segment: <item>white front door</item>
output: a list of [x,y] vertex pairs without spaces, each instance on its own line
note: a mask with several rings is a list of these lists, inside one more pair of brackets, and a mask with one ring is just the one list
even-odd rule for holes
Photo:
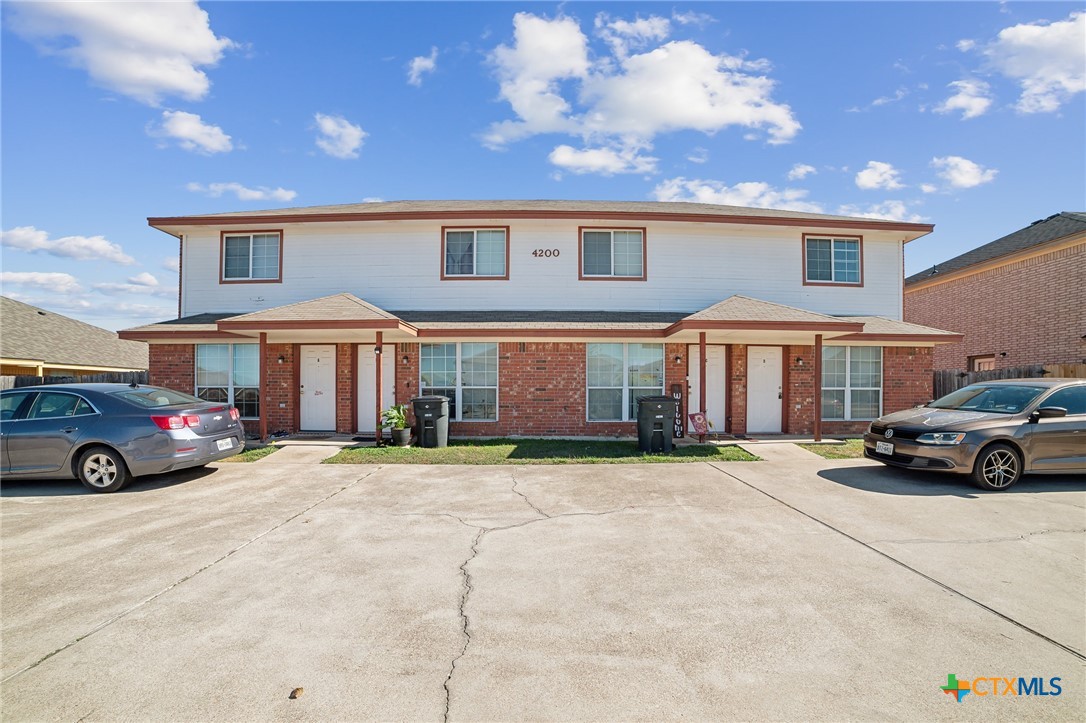
[[336,349],[335,345],[302,345],[301,350],[302,361],[300,371],[300,425],[302,430],[311,431],[336,431],[336,392],[335,383]]
[[[358,380],[357,397],[358,401],[357,426],[359,432],[376,433],[376,369],[374,345],[359,345],[357,349],[358,357]],[[385,344],[382,348],[382,409],[386,409],[396,403],[395,398],[395,344]]]
[[[710,433],[718,434],[724,432],[726,420],[726,346],[715,345],[706,345],[706,410],[699,410],[700,402],[700,345],[688,345],[688,381],[689,395],[687,403],[688,414],[699,411],[705,411],[707,419],[711,424]],[[687,416],[688,434],[696,433]]]
[[782,383],[782,373],[783,351],[781,347],[770,347],[750,346],[748,350],[747,383],[747,433],[780,433],[782,429],[781,423],[783,390]]

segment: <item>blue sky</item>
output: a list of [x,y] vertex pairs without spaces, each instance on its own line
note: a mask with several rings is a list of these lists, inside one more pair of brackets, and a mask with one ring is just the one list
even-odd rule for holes
[[2,293],[110,329],[176,316],[176,240],[146,226],[145,217],[380,200],[470,198],[693,200],[934,222],[936,232],[907,246],[907,273],[919,271],[1061,210],[1086,210],[1086,20],[1082,3],[395,3],[183,2],[147,4],[2,3]]

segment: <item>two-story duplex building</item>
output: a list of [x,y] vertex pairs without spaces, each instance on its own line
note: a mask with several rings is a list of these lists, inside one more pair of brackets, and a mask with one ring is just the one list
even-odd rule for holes
[[931,392],[932,347],[961,336],[902,321],[903,245],[933,230],[926,224],[688,203],[554,201],[405,201],[149,219],[150,225],[179,239],[181,265],[178,319],[123,331],[122,337],[149,343],[151,382],[237,405],[253,431],[374,433],[380,408],[426,393],[451,397],[452,435],[600,436],[633,434],[638,395],[681,394],[683,412],[704,411],[716,432],[811,434],[857,432],[879,414],[927,401]]

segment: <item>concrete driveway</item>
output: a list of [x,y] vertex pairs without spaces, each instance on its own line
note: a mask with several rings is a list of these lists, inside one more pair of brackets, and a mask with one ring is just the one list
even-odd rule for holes
[[[199,719],[424,720],[920,719],[1080,719],[1086,703],[1085,481],[1081,478],[1031,478],[1004,494],[988,494],[945,476],[907,474],[861,461],[827,461],[783,444],[754,450],[774,461],[755,463],[509,467],[373,467],[255,463],[141,481],[115,495],[91,495],[73,483],[6,483],[2,491],[2,631],[0,709],[5,720]],[[961,704],[941,691],[950,673],[965,681],[981,677],[1060,677],[1061,696],[966,696]]]

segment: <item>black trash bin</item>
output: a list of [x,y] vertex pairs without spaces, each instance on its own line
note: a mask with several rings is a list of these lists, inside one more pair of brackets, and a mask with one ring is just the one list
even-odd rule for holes
[[669,453],[673,447],[672,437],[676,412],[677,400],[669,396],[643,396],[637,398],[637,421],[639,448],[642,452],[655,453]]
[[412,399],[413,409],[416,421],[415,432],[417,446],[431,448],[444,448],[448,445],[449,398],[444,396],[423,396]]

